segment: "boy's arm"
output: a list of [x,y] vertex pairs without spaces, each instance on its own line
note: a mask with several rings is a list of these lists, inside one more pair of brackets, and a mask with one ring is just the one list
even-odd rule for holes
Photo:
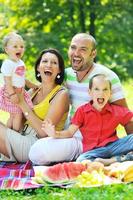
[[74,134],[79,128],[77,125],[71,124],[68,129],[60,131],[56,131],[55,138],[69,138],[73,137]]
[[47,134],[48,136],[56,138],[71,138],[78,129],[79,127],[77,125],[71,124],[68,129],[61,131],[57,131],[56,132],[55,127],[52,123],[51,120],[48,119],[44,121],[42,125],[42,130],[44,130]]

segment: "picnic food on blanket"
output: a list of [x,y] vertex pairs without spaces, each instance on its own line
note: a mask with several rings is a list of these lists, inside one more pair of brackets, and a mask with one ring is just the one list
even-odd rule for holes
[[87,187],[94,186],[105,185],[113,183],[119,183],[120,181],[116,179],[106,176],[103,171],[97,172],[99,171],[94,170],[90,173],[86,171],[83,171],[76,179],[76,181],[75,186],[78,187]]
[[80,187],[87,187],[103,185],[110,184],[114,183],[129,182],[133,181],[133,161],[128,161],[121,163],[114,163],[107,167],[105,167],[102,163],[98,162],[85,161],[80,163],[74,162],[66,162],[57,164],[53,166],[41,166],[41,169],[40,166],[35,167],[35,177],[33,177],[33,179],[36,183],[45,184],[57,185],[62,184],[62,185],[67,184],[73,184],[73,186]]
[[105,173],[106,175],[118,178],[125,182],[132,182],[133,180],[133,161],[124,161],[126,162],[118,163],[120,162],[109,165],[111,166],[105,167]]
[[82,164],[86,164],[87,166],[87,167],[86,171],[83,171],[78,177],[77,175],[76,182],[75,186],[78,187],[82,187],[97,186],[101,185],[110,184],[116,182],[114,183],[119,182],[121,181],[114,179],[116,178],[112,178],[106,175],[105,176],[104,169],[104,165],[102,163],[95,161],[91,162],[87,162],[87,160],[82,162],[84,163]]
[[53,166],[47,167],[42,168],[42,170],[38,170],[39,168],[35,170],[35,178],[32,179],[35,181],[41,183],[45,181],[53,183],[66,182],[70,180],[72,180],[84,171],[86,170],[86,166],[80,163],[74,162],[63,162],[65,163],[60,163]]
[[94,161],[95,162],[90,162],[88,165],[87,171],[90,172],[94,171],[95,170],[99,172],[104,171],[104,165],[102,163]]

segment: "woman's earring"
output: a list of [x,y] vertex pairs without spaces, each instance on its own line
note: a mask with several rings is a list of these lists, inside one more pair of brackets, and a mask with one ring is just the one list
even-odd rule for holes
[[59,78],[61,77],[59,73],[57,76],[57,79],[61,79]]
[[38,72],[37,77],[40,77],[40,73],[39,74]]

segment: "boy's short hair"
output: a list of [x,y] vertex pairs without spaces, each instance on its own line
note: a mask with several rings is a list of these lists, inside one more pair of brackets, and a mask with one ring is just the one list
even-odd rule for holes
[[111,82],[108,77],[104,74],[96,74],[90,78],[89,83],[89,89],[92,89],[93,84],[93,80],[96,76],[97,77],[101,76],[102,77],[109,82],[110,88],[110,90],[112,86]]

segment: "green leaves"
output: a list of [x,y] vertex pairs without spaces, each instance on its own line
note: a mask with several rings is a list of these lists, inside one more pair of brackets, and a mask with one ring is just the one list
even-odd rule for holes
[[121,69],[126,68],[128,73],[129,71],[131,76],[133,75],[132,64],[133,66],[133,55],[132,51],[133,47],[133,28],[132,30],[133,24],[133,5],[132,1],[128,0],[127,1],[123,0],[94,0],[96,1],[88,0],[84,1],[76,0],[38,0],[40,1],[32,0],[25,0],[21,1],[15,0],[4,0],[6,1],[0,0],[0,49],[2,50],[2,37],[10,31],[17,30],[24,38],[26,42],[26,51],[24,57],[27,66],[33,66],[38,54],[41,50],[45,48],[52,47],[59,49],[63,55],[67,67],[68,63],[67,50],[71,39],[74,34],[78,32],[91,32],[96,38],[98,45],[98,52],[97,61],[107,66],[111,67],[115,65],[116,67],[119,66],[118,75],[120,70],[120,78],[122,78],[123,74]]

